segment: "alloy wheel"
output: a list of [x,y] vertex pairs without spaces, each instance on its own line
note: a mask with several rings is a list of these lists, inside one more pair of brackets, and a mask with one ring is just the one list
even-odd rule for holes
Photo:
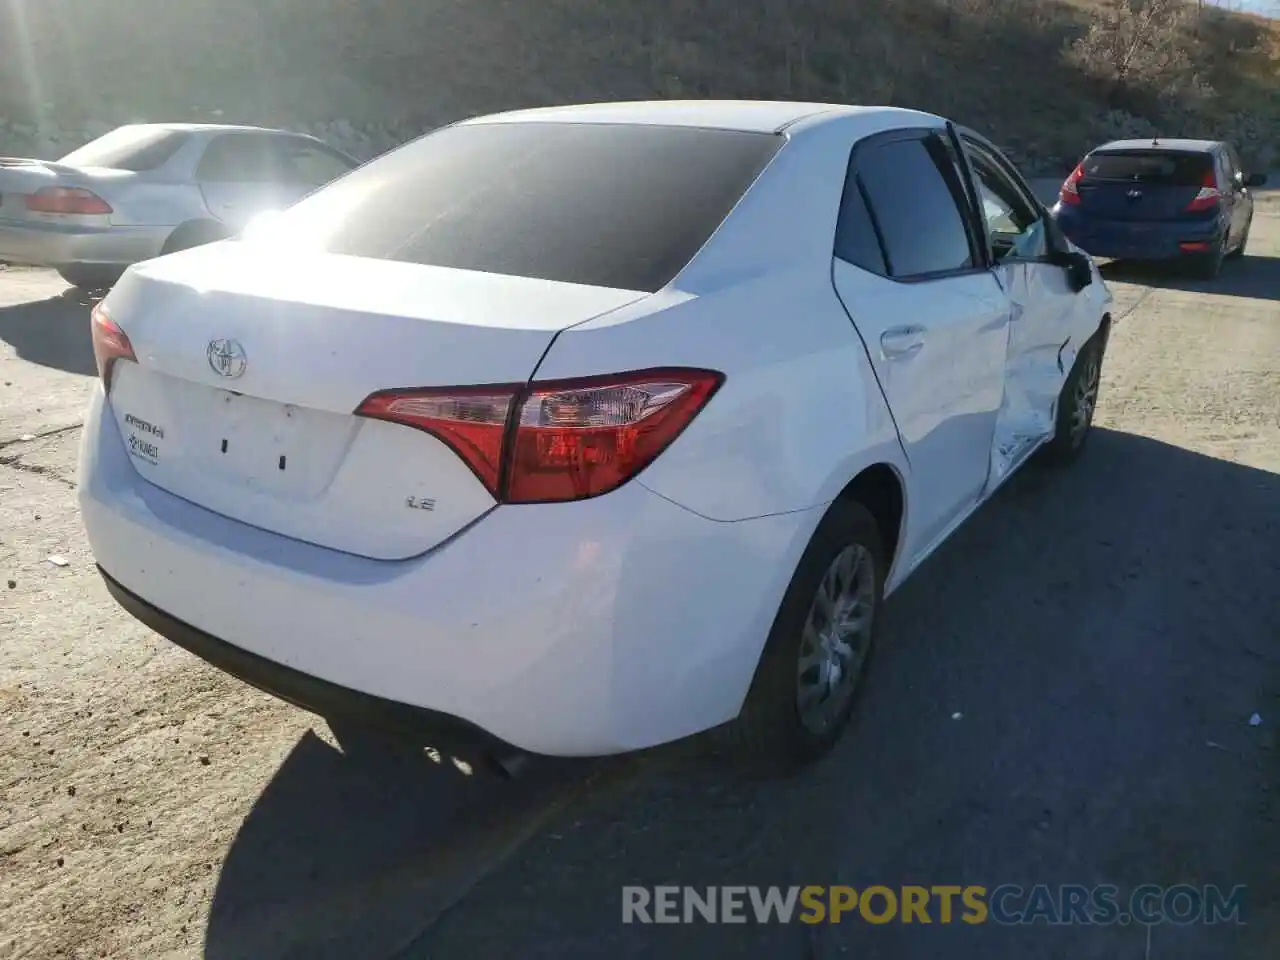
[[1072,446],[1077,447],[1082,443],[1094,416],[1100,381],[1100,361],[1096,351],[1090,351],[1075,385],[1074,400],[1070,429]]
[[875,610],[875,569],[871,552],[859,544],[850,544],[834,558],[820,582],[804,625],[797,669],[797,704],[802,724],[813,733],[824,735],[843,713],[857,689],[870,648]]

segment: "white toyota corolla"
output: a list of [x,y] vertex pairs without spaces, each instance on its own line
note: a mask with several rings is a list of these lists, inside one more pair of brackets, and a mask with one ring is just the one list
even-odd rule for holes
[[1091,261],[1067,242],[1011,163],[986,139],[933,115],[903,109],[793,103],[708,101],[577,105],[484,117],[445,127],[365,165],[240,238],[134,265],[92,314],[99,379],[85,425],[78,494],[90,543],[110,591],[140,621],[223,670],[329,719],[419,735],[422,743],[480,745],[492,756],[594,756],[642,749],[719,727],[751,755],[786,762],[812,760],[831,748],[849,718],[871,654],[882,602],[1029,457],[1065,463],[1080,451],[1091,425],[1110,324],[1110,294]]

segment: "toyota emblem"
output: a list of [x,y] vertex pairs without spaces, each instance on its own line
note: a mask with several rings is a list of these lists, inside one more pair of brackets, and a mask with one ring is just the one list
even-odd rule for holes
[[245,371],[247,364],[247,358],[243,347],[238,341],[231,339],[216,339],[209,342],[206,353],[209,365],[214,372],[225,378],[232,379],[240,377]]

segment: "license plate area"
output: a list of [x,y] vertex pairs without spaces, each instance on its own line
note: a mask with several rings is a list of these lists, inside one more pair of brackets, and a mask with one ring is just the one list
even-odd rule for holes
[[325,489],[343,458],[354,430],[353,418],[220,390],[197,389],[186,392],[179,422],[183,452],[191,462],[220,480],[263,493],[301,497],[317,496]]

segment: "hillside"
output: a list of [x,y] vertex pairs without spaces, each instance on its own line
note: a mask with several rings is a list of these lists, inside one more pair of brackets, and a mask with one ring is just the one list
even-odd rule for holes
[[0,151],[15,152],[18,139],[34,139],[45,152],[69,145],[82,131],[131,119],[222,119],[312,126],[342,119],[377,141],[401,139],[453,118],[496,109],[559,102],[624,98],[730,96],[896,103],[946,113],[985,131],[1037,168],[1060,168],[1096,140],[1120,134],[1231,134],[1258,165],[1273,163],[1280,142],[1280,23],[1171,0],[1136,0],[1156,10],[1116,16],[1116,0],[205,0],[11,0],[0,6],[0,118]]

